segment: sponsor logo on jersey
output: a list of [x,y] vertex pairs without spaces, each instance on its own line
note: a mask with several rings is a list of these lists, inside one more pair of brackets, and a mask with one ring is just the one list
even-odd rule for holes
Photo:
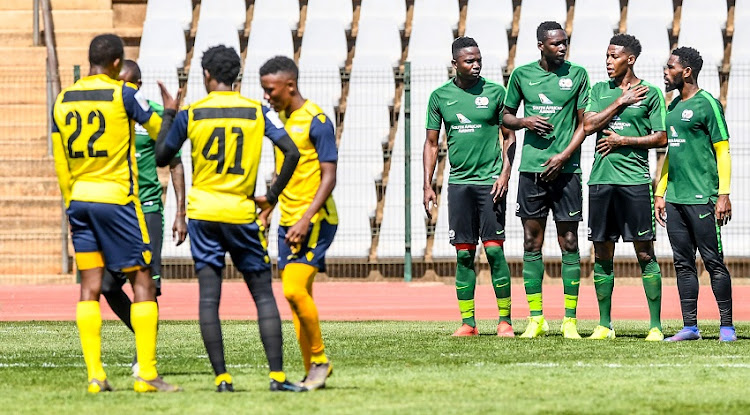
[[548,105],[552,105],[554,104],[553,101],[548,98],[545,94],[541,93],[539,93],[538,96],[542,104]]
[[558,83],[559,86],[561,90],[571,90],[573,85],[573,81],[569,78],[561,78]]
[[476,108],[488,108],[489,103],[489,99],[486,97],[480,96],[475,99],[475,102]]
[[463,124],[469,124],[473,122],[461,113],[456,113],[456,115],[460,123],[461,122]]
[[671,136],[675,138],[679,136],[678,135],[674,127],[675,126],[670,126],[670,128]]
[[681,117],[682,121],[690,121],[693,115],[694,114],[692,110],[688,109],[687,109],[682,112]]

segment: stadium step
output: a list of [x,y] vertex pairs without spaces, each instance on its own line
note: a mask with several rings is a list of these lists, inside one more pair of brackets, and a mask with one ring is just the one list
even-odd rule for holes
[[0,144],[4,143],[6,140],[23,139],[34,140],[44,138],[46,141],[47,133],[47,127],[46,122],[43,124],[38,124],[30,125],[27,123],[18,123],[14,125],[12,121],[4,124],[3,121],[0,121]]
[[60,218],[62,214],[62,204],[60,196],[6,196],[0,196],[0,209],[3,213],[21,218],[47,216]]
[[83,28],[88,30],[99,29],[103,33],[111,32],[113,28],[113,12],[111,9],[97,10],[81,9],[55,10],[54,7],[52,12],[55,31],[60,30],[73,30]]
[[[0,142],[4,146],[5,150],[4,156],[25,157],[39,157],[46,156],[48,151],[46,140],[27,140],[19,139],[11,140],[5,139]],[[28,181],[35,178],[27,178]],[[4,184],[0,184],[0,188],[2,188]],[[8,194],[6,193],[0,192],[0,194]]]
[[24,231],[36,227],[43,227],[51,230],[59,228],[61,226],[62,214],[58,215],[34,217],[34,218],[14,216],[0,217],[0,229],[7,231]]
[[39,157],[41,158],[27,157],[0,157],[0,178],[9,177],[16,177],[20,175],[26,175],[30,177],[56,177],[53,158],[51,156]]
[[33,47],[33,34],[27,31],[9,30],[0,30],[0,44],[5,46],[22,47]]
[[45,47],[41,46],[37,47],[18,47],[2,46],[0,49],[0,56],[3,56],[3,66],[28,67],[44,67],[46,63],[47,52]]
[[23,253],[42,255],[60,255],[62,248],[61,231],[51,229],[43,232],[32,230],[28,230],[14,231],[10,232],[6,231],[0,232],[0,254],[25,254]]
[[[18,10],[17,9],[5,10],[0,10],[0,26],[5,30],[17,30],[32,33],[33,29],[33,18],[32,9],[30,6],[26,9]],[[42,20],[40,16],[40,25]],[[6,1],[3,0],[2,4]]]
[[11,78],[3,84],[4,90],[3,94],[0,94],[0,105],[7,104],[46,104],[46,82],[44,77],[40,78],[36,75],[27,75],[19,73],[15,82]]
[[7,196],[53,196],[59,198],[60,193],[57,179],[48,177],[5,177],[0,182],[0,194]]
[[58,252],[49,254],[26,253],[24,254],[0,254],[0,269],[2,269],[4,275],[14,274],[29,275],[29,276],[43,274],[57,274],[61,272],[61,249],[58,245]]
[[[72,9],[102,9],[104,10],[112,8],[112,0],[51,0],[51,7],[53,10]],[[0,10],[32,10],[34,0],[3,0],[0,3]]]
[[0,104],[0,120],[22,120],[28,123],[37,123],[46,125],[48,115],[46,104]]

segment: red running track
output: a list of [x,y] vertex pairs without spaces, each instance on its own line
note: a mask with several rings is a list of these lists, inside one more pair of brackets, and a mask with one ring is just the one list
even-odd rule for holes
[[[424,320],[447,321],[460,319],[453,286],[440,283],[364,282],[322,282],[315,285],[315,298],[322,320]],[[78,285],[0,285],[0,321],[51,320],[74,320],[79,290]],[[165,282],[164,293],[159,299],[161,320],[198,320],[198,284],[194,282]],[[244,282],[224,282],[220,314],[222,319],[256,319],[255,308]],[[648,311],[642,286],[615,286],[613,301],[613,319],[648,320]],[[562,284],[543,286],[545,317],[560,320],[563,316]],[[477,319],[497,319],[497,309],[491,285],[478,285],[476,299]],[[598,319],[598,310],[593,286],[582,286],[579,301],[578,318],[589,320]],[[663,292],[662,319],[681,319],[677,286],[665,286]],[[702,285],[699,299],[699,319],[718,319],[718,312],[710,286]],[[750,295],[750,286],[735,286],[733,291],[734,303],[734,316],[736,320],[750,320],[750,302],[737,301]],[[519,280],[512,289],[512,317],[521,319],[529,314],[522,284]],[[282,318],[291,319],[290,309],[283,297],[280,283],[273,283]],[[117,319],[108,306],[102,306],[103,319]]]

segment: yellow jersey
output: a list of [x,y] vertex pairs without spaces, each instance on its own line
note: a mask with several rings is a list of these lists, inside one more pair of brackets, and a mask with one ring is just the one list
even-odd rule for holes
[[53,108],[52,136],[55,165],[62,194],[67,207],[72,200],[123,205],[138,200],[137,169],[135,158],[135,143],[134,126],[136,122],[144,126],[152,138],[156,139],[161,123],[161,117],[150,108],[144,96],[135,87],[102,74],[84,77],[58,95]]
[[203,99],[178,112],[167,136],[165,145],[168,150],[175,152],[180,149],[185,139],[190,139],[192,147],[191,157],[193,166],[192,185],[188,197],[187,216],[191,219],[237,224],[250,223],[256,221],[256,207],[253,198],[261,153],[262,142],[264,135],[275,141],[287,135],[279,118],[257,101],[243,97],[236,91],[213,91]]
[[[319,106],[307,99],[302,107],[288,115],[283,113],[279,115],[288,134],[299,149],[300,159],[292,177],[279,198],[281,217],[280,226],[292,226],[303,217],[313,200],[321,182],[320,162],[337,162],[337,150],[333,123],[323,112]],[[325,218],[330,224],[338,224],[338,220],[336,208],[332,195],[330,195],[318,213],[312,217],[312,222],[316,222]],[[280,150],[276,148],[276,169],[278,175],[284,158]]]

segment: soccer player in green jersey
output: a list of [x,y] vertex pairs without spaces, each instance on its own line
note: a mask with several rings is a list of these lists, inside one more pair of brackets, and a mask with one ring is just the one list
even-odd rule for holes
[[680,94],[669,105],[666,120],[669,145],[655,199],[656,218],[662,226],[666,226],[672,249],[683,318],[684,328],[666,341],[697,340],[701,338],[697,323],[697,305],[699,286],[695,261],[697,248],[710,276],[711,286],[718,305],[720,317],[720,341],[733,341],[737,339],[732,318],[732,295],[731,278],[723,259],[720,227],[727,224],[732,215],[730,198],[731,160],[729,150],[729,135],[721,104],[711,94],[699,88],[697,80],[703,61],[698,51],[688,47],[680,47],[673,51],[664,69],[664,78],[667,91],[678,90]]
[[614,284],[613,261],[615,244],[621,236],[624,241],[633,243],[640,266],[650,314],[650,329],[646,341],[663,341],[660,319],[661,297],[661,272],[654,253],[655,227],[651,181],[647,149],[666,146],[667,140],[664,124],[665,104],[661,90],[637,77],[633,68],[641,50],[641,43],[633,35],[617,34],[611,38],[607,51],[606,67],[610,80],[597,83],[592,87],[584,116],[584,128],[586,135],[597,133],[596,152],[589,182],[589,240],[593,241],[595,253],[594,281],[600,312],[600,320],[590,339],[614,339],[616,334],[611,324],[611,300]]
[[[154,153],[155,141],[140,124],[135,124],[136,151],[135,156],[138,169],[138,194],[149,235],[152,252],[152,276],[156,285],[156,296],[161,296],[161,255],[164,219],[163,214],[162,187],[158,177]],[[106,270],[102,282],[102,293],[113,311],[132,332],[130,314],[131,300],[122,289],[125,279],[124,275]],[[187,225],[185,221],[185,190],[184,171],[180,157],[175,157],[170,164],[170,173],[177,201],[177,212],[172,229],[178,246],[184,241],[187,235]],[[136,62],[125,59],[118,78],[139,88],[141,87],[141,72]],[[164,107],[153,101],[147,100],[148,106],[161,117]],[[139,369],[136,356],[132,364],[133,373],[137,374]]]
[[515,148],[515,133],[501,127],[503,101],[506,91],[504,87],[481,77],[482,57],[476,42],[471,37],[459,37],[452,44],[453,66],[456,72],[455,77],[431,93],[428,106],[423,160],[424,174],[424,206],[428,217],[437,199],[431,183],[437,160],[439,132],[444,123],[447,133],[448,154],[451,166],[448,184],[448,210],[451,242],[457,250],[456,289],[463,325],[452,335],[457,336],[478,336],[475,318],[475,299],[476,274],[474,266],[476,246],[481,236],[489,264],[499,312],[497,335],[503,337],[514,337],[510,314],[511,299],[509,268],[504,255],[503,244],[505,237],[505,201]]
[[[584,139],[583,117],[588,97],[589,83],[587,70],[565,60],[568,42],[567,35],[559,23],[547,21],[540,24],[537,30],[538,47],[541,53],[540,60],[516,67],[510,76],[502,124],[511,130],[526,129],[522,151],[516,211],[523,223],[524,235],[523,278],[530,311],[529,323],[521,338],[534,338],[547,333],[549,328],[542,311],[542,283],[544,268],[541,252],[548,213],[551,207],[557,228],[558,242],[562,251],[562,276],[565,298],[565,317],[561,328],[564,338],[580,339],[577,329],[576,313],[580,279],[580,259],[577,236],[578,222],[582,220],[582,188],[580,162],[580,146]],[[524,104],[524,117],[519,119],[516,115],[522,100]]]

